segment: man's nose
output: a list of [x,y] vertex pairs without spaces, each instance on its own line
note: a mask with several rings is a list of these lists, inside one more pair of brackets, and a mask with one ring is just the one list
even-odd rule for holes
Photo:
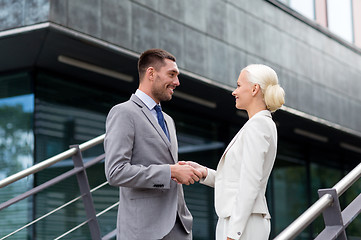
[[177,76],[174,82],[174,85],[177,86],[181,85],[180,84],[179,78]]

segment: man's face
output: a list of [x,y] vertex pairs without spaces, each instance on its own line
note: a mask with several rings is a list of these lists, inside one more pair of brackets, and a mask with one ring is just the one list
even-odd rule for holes
[[151,93],[152,91],[152,96],[154,97],[156,102],[167,101],[171,100],[173,93],[175,88],[180,85],[179,78],[178,80],[179,70],[176,63],[176,62],[173,61],[169,59],[164,59],[164,61],[165,65],[161,67],[157,72],[155,69],[155,79],[152,88]]

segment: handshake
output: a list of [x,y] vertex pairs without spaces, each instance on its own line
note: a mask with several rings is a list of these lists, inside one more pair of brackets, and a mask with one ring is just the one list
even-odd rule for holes
[[172,165],[170,165],[171,173],[171,178],[178,183],[187,185],[192,184],[199,181],[201,179],[206,177],[208,173],[207,168],[195,162],[189,161],[181,161],[176,164]]

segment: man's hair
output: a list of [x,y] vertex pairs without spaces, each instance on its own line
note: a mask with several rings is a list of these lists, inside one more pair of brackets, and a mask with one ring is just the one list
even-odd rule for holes
[[157,70],[158,70],[163,66],[165,65],[164,59],[169,59],[175,62],[176,58],[170,53],[162,49],[150,49],[142,53],[138,61],[138,66],[139,80],[141,81],[146,71],[149,67],[153,67]]

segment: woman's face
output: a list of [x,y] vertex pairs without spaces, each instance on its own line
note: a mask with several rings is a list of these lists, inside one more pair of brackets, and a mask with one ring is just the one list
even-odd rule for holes
[[247,80],[247,72],[243,70],[241,72],[237,81],[237,88],[231,94],[235,97],[236,103],[235,105],[237,109],[240,109],[247,110],[248,106],[249,106],[252,99],[252,88],[254,84],[253,84]]

